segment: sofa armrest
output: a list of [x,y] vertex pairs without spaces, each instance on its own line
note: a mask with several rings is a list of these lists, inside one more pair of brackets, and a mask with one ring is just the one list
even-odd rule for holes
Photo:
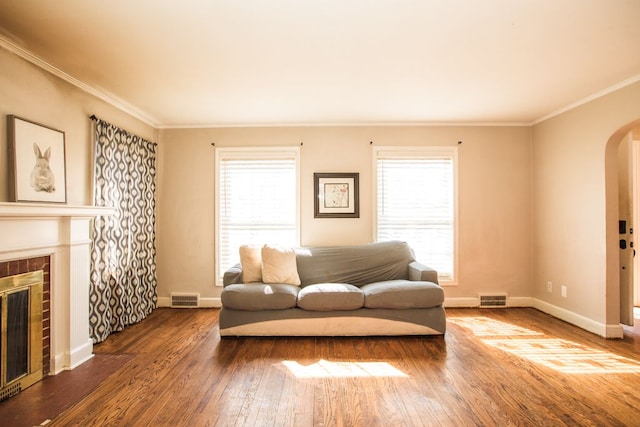
[[414,261],[409,264],[409,279],[413,281],[425,281],[434,283],[438,285],[438,276],[437,271],[432,268],[420,263],[416,261]]
[[223,287],[231,284],[238,284],[243,283],[242,275],[242,271],[241,264],[237,264],[225,271],[223,275]]

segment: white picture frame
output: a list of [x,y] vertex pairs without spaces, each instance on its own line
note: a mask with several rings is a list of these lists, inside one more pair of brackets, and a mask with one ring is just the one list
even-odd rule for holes
[[65,133],[55,129],[12,115],[7,115],[7,122],[9,158],[10,167],[9,176],[9,197],[11,201],[21,202],[67,203],[66,188],[66,170]]

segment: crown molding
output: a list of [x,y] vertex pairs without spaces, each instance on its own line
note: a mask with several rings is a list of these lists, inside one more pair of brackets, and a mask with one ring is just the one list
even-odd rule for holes
[[604,89],[580,100],[566,106],[553,112],[539,118],[529,124],[533,126],[569,111],[588,103],[594,100],[631,85],[640,81],[640,73],[621,82]]
[[29,62],[63,80],[75,86],[85,92],[140,120],[146,124],[155,128],[159,127],[158,120],[145,113],[127,102],[105,90],[100,90],[81,81],[54,66],[38,56],[0,34],[0,46],[6,50]]
[[464,122],[466,121],[456,122],[413,121],[409,122],[402,121],[396,122],[388,122],[383,121],[379,122],[306,122],[308,123],[290,122],[258,123],[219,123],[184,125],[160,125],[157,129],[190,129],[213,128],[262,128],[285,127],[526,127],[531,126],[531,122]]
[[631,77],[617,84],[611,86],[532,121],[502,122],[476,122],[472,121],[450,122],[427,121],[375,122],[309,122],[305,123],[291,122],[265,123],[219,123],[197,124],[181,124],[169,125],[161,124],[159,120],[120,98],[103,89],[99,89],[83,82],[63,71],[4,36],[0,33],[0,46],[8,51],[82,90],[87,93],[138,119],[148,125],[158,130],[167,129],[235,128],[306,127],[531,127],[606,95],[640,81],[640,74]]

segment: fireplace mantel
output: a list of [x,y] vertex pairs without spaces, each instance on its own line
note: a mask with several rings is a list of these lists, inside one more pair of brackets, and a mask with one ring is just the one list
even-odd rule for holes
[[90,218],[102,215],[112,215],[116,212],[114,208],[109,208],[89,206],[76,206],[60,204],[61,205],[47,204],[23,203],[0,202],[0,218],[33,218],[68,217],[75,217]]
[[91,222],[94,217],[115,215],[115,209],[89,206],[74,206],[68,205],[0,202],[0,261],[10,261],[43,256],[50,256],[51,293],[50,298],[51,332],[51,358],[50,363],[51,373],[55,374],[66,369],[72,369],[93,356],[93,344],[89,336],[89,287]]

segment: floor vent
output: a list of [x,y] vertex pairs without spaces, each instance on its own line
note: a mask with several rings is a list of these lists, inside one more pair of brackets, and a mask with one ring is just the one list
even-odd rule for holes
[[196,294],[179,293],[181,294],[175,293],[171,293],[171,307],[176,308],[184,308],[199,307],[199,294],[195,293]]
[[507,306],[507,294],[485,294],[480,296],[480,303],[479,308],[502,308]]

